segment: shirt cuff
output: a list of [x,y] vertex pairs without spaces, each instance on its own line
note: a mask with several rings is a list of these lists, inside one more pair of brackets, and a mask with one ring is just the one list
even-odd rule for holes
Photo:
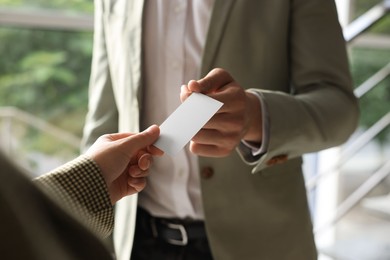
[[262,94],[256,91],[252,90],[245,90],[257,96],[259,100],[261,107],[262,119],[262,141],[260,145],[260,146],[244,140],[241,140],[241,144],[238,149],[245,147],[244,149],[248,151],[250,151],[250,153],[253,157],[254,158],[260,158],[261,156],[262,155],[266,153],[268,149],[269,139],[269,115],[268,110],[264,103],[263,99]]

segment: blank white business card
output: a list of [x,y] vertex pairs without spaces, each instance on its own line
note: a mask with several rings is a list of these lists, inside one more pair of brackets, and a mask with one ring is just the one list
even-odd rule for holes
[[160,125],[160,136],[154,145],[168,154],[174,157],[196,134],[219,109],[224,104],[206,95],[194,92]]

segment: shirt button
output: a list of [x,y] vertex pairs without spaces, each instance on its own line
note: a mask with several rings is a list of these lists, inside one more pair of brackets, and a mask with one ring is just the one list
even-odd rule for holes
[[201,173],[201,177],[204,179],[209,179],[213,177],[214,173],[214,169],[211,167],[204,167],[203,169],[202,167]]

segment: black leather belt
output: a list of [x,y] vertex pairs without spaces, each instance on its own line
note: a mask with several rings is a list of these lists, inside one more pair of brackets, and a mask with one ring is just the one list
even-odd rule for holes
[[184,219],[175,219],[154,217],[152,216],[142,208],[138,208],[137,225],[138,229],[138,222],[144,222],[140,225],[144,226],[149,226],[149,232],[154,238],[159,239],[167,243],[174,245],[182,246],[186,246],[190,242],[194,240],[207,239],[204,222]]

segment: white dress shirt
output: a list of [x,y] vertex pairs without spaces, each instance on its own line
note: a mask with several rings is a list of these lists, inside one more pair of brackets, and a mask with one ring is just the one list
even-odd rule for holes
[[[200,77],[201,61],[213,5],[215,0],[148,0],[145,7],[144,46],[144,62],[145,82],[143,116],[142,127],[145,128],[152,124],[160,124],[181,104],[179,96],[180,92],[180,86]],[[139,205],[147,210],[154,216],[200,219],[204,219],[200,186],[198,160],[197,156],[191,153],[187,146],[179,154],[174,157],[167,155],[155,159],[150,170],[146,188],[139,194]],[[254,157],[266,152],[267,142],[263,142],[260,148],[246,142],[242,142],[251,152]],[[268,140],[268,120],[263,120],[263,141]],[[260,99],[264,119],[267,113],[258,93],[252,92]]]
[[[142,128],[144,128],[152,124],[160,124],[181,104],[179,96],[180,92],[180,86],[193,79],[199,79],[202,55],[214,0],[198,0],[194,1],[184,0],[148,0],[145,7],[144,46],[144,55],[145,86]],[[153,215],[163,217],[172,217],[200,219],[204,217],[202,207],[198,164],[197,157],[185,147],[177,156],[173,157],[166,155],[155,159],[152,165],[146,188],[139,195],[139,205],[146,209]]]

